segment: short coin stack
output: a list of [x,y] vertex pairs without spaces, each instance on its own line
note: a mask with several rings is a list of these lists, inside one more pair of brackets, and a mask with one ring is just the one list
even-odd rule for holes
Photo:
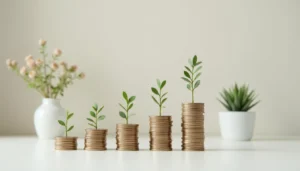
[[204,151],[204,141],[205,137],[204,124],[204,104],[202,103],[187,103],[182,105],[182,150],[187,151]]
[[137,151],[139,150],[138,135],[138,124],[117,124],[116,129],[116,138],[117,150],[126,151]]
[[77,137],[56,137],[55,140],[55,150],[77,150]]
[[86,129],[85,141],[85,145],[84,150],[99,151],[107,150],[106,145],[107,129]]
[[149,131],[150,137],[150,150],[157,151],[171,151],[172,149],[172,125],[172,120],[171,116],[150,116],[150,133]]

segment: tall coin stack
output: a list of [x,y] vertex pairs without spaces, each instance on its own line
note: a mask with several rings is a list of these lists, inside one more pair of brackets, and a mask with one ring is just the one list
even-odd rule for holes
[[204,141],[205,137],[204,124],[204,104],[202,103],[186,103],[182,105],[182,150],[187,151],[204,151]]
[[139,150],[138,135],[138,124],[117,124],[116,129],[116,138],[117,150],[126,151],[137,151]]
[[77,150],[77,137],[56,137],[55,140],[55,150]]
[[149,131],[150,137],[150,150],[157,151],[171,151],[172,149],[172,135],[171,137],[172,131],[172,120],[171,116],[150,116],[150,133]]
[[85,142],[85,144],[84,149],[87,150],[96,151],[100,151],[107,150],[106,145],[107,129],[86,129]]

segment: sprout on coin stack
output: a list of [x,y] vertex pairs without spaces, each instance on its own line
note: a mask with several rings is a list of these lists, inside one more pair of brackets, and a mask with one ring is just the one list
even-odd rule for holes
[[172,139],[171,134],[172,120],[171,116],[162,116],[162,108],[164,108],[163,104],[165,103],[167,99],[166,94],[167,96],[167,92],[163,92],[163,89],[167,83],[165,79],[161,82],[158,78],[157,80],[157,88],[152,87],[151,90],[154,95],[152,97],[153,101],[157,104],[159,108],[159,112],[158,116],[151,116],[149,117],[150,121],[150,132],[149,130],[150,138],[150,150],[157,151],[171,151],[172,149]]
[[129,120],[130,116],[132,116],[135,114],[130,114],[130,110],[133,108],[134,104],[135,103],[133,103],[136,98],[135,96],[128,96],[128,94],[124,91],[123,90],[122,96],[126,103],[125,105],[119,104],[122,110],[122,111],[119,112],[120,117],[126,120],[125,124],[117,124],[116,127],[116,138],[117,150],[130,151],[135,151],[139,150],[138,143],[138,124],[129,124]]
[[201,67],[202,61],[198,61],[196,54],[192,59],[189,59],[189,67],[185,65],[184,77],[180,77],[187,83],[187,90],[191,91],[192,99],[192,103],[183,103],[182,106],[182,150],[193,151],[204,151],[204,103],[195,103],[194,97],[195,89],[199,87],[200,83],[200,79],[202,66]]
[[92,110],[90,112],[90,116],[93,118],[88,118],[86,119],[90,122],[88,124],[94,128],[95,129],[86,129],[85,141],[85,145],[84,149],[87,150],[106,150],[106,145],[107,129],[99,129],[98,125],[98,121],[103,120],[105,119],[105,115],[100,115],[101,111],[102,111],[104,107],[103,105],[100,109],[99,107],[96,103],[92,106]]
[[65,128],[65,137],[56,137],[55,140],[55,149],[58,150],[76,150],[77,148],[77,137],[70,137],[68,136],[68,132],[70,132],[74,127],[74,125],[70,126],[70,127],[68,126],[69,120],[73,117],[74,113],[69,113],[71,112],[67,111],[65,121],[59,120],[58,121],[59,124]]

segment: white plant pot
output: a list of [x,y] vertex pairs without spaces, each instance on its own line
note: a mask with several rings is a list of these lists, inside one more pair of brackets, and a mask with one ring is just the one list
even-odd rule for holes
[[63,136],[64,132],[64,128],[60,125],[59,126],[58,120],[64,120],[65,118],[65,110],[61,107],[60,102],[60,100],[56,99],[43,98],[42,105],[37,108],[34,115],[34,123],[37,136],[41,139],[53,139],[58,136]]
[[219,112],[219,123],[222,137],[226,140],[243,141],[248,141],[252,139],[255,122],[256,115],[255,112]]

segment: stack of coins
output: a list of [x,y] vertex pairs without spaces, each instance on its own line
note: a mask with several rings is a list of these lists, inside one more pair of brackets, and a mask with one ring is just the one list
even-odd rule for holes
[[187,103],[182,105],[182,150],[189,151],[204,151],[204,141],[205,137],[204,126],[204,104],[202,103]]
[[107,130],[105,129],[86,129],[85,142],[85,144],[84,149],[87,150],[100,151],[107,150],[106,146],[106,142]]
[[55,149],[58,150],[77,150],[77,137],[56,137],[55,140]]
[[171,137],[172,129],[172,120],[171,116],[150,116],[150,150],[157,151],[171,151],[172,149],[172,135]]
[[126,151],[137,151],[139,150],[138,135],[138,124],[117,124],[116,129],[116,138],[117,150]]

